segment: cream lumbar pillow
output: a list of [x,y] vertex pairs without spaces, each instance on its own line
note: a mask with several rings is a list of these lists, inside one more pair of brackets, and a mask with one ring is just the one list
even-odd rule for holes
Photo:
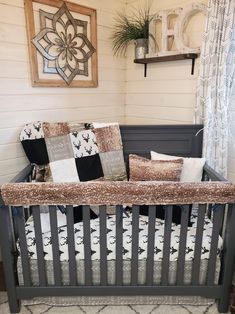
[[[200,182],[202,178],[203,168],[206,161],[206,159],[204,158],[185,158],[187,157],[183,158],[183,166],[180,179],[181,182]],[[162,154],[153,151],[151,151],[151,160],[176,160],[183,157]]]

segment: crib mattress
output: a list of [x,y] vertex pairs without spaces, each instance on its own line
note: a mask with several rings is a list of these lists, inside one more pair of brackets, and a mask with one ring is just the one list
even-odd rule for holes
[[[128,286],[131,282],[131,261],[127,260],[123,260],[123,284]],[[115,271],[116,261],[107,261],[107,280],[109,285],[114,285],[116,279],[115,275]],[[84,260],[80,260],[76,262],[77,270],[77,281],[78,285],[85,285],[85,273]],[[93,285],[100,285],[100,262],[93,260],[92,263],[92,281]],[[138,264],[138,284],[145,284],[146,280],[146,267],[147,265],[146,260],[140,260]],[[61,262],[61,267],[62,281],[64,285],[69,285],[70,280],[69,271],[69,265],[68,261],[63,261],[65,262]],[[153,283],[157,285],[161,283],[161,273],[162,263],[159,261],[154,261]],[[193,262],[191,261],[186,261],[184,269],[184,284],[191,284]],[[169,264],[169,284],[172,285],[176,284],[177,265],[177,261],[171,261]],[[39,284],[39,280],[37,260],[30,260],[31,275],[32,281],[35,285]],[[201,260],[199,279],[199,284],[205,284],[206,280],[207,270],[208,264],[208,260]],[[54,284],[53,261],[46,261],[46,265],[47,280],[49,285]],[[19,257],[18,262],[18,272],[19,280],[20,284],[23,284],[23,273],[22,269],[21,260]],[[216,262],[216,266],[215,285],[218,281],[218,279],[220,268],[220,259],[218,256]]]
[[[116,215],[107,215],[107,260],[111,261],[115,260],[116,254]],[[130,213],[129,217],[124,214],[123,219],[123,260],[131,260],[132,234],[132,217]],[[148,216],[140,216],[139,223],[139,245],[138,260],[146,260],[147,256],[148,224]],[[192,223],[192,227],[188,227],[186,249],[185,260],[190,261],[194,259],[194,254],[196,231],[197,211],[193,209],[191,219]],[[100,261],[99,221],[99,218],[90,221],[91,230],[91,257],[92,261]],[[155,236],[154,261],[161,261],[163,256],[164,220],[156,219],[155,224]],[[201,260],[209,258],[212,231],[212,224],[209,218],[205,217],[201,255]],[[83,226],[83,222],[79,222],[74,225],[76,261],[84,260]],[[36,260],[37,258],[36,245],[33,220],[31,218],[26,225],[26,235],[29,255],[32,260]],[[181,226],[172,223],[171,243],[170,248],[170,261],[177,261],[178,257],[180,233]],[[58,227],[58,232],[60,251],[60,262],[68,261],[67,225]],[[48,261],[53,261],[51,239],[51,233],[50,230],[42,234],[45,260]],[[222,246],[222,239],[219,237],[218,248],[218,255]],[[44,223],[43,218],[42,220],[42,226]]]
[[[25,300],[24,304],[33,304],[42,303],[66,305],[87,305],[116,304],[120,305],[125,304],[188,304],[199,305],[210,304],[214,302],[214,300],[209,299],[198,296],[131,296],[127,297],[123,296],[107,297],[103,296],[99,297],[89,296],[78,296],[74,297],[38,297],[31,300]],[[93,285],[100,285],[100,261],[92,260],[92,279]],[[131,261],[125,260],[123,262],[123,284],[128,286],[131,282]],[[77,263],[77,285],[85,285],[85,278],[84,261],[80,259]],[[146,260],[140,260],[138,267],[138,285],[145,284],[146,280]],[[115,261],[107,261],[107,280],[109,285],[115,284]],[[31,260],[30,265],[32,282],[35,286],[39,285],[39,280],[37,260]],[[177,261],[171,261],[169,264],[169,284],[172,285],[176,284],[177,265]],[[160,261],[154,261],[153,283],[159,286],[161,279],[161,268],[162,266]],[[69,285],[69,263],[66,261],[61,262],[61,272],[63,285]],[[191,284],[192,272],[193,261],[186,261],[184,271],[184,284]],[[208,260],[201,260],[199,279],[199,284],[205,284],[207,276]],[[53,261],[46,261],[46,269],[47,281],[49,285],[54,285]],[[23,286],[23,272],[21,262],[21,258],[19,258],[17,265],[19,284]],[[215,275],[215,283],[217,285],[220,271],[220,258],[217,256]]]

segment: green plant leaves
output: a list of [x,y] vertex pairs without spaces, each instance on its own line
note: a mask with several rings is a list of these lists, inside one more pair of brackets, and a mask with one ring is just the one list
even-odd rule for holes
[[125,55],[127,48],[129,44],[137,39],[143,38],[148,40],[149,36],[153,37],[149,32],[149,25],[153,18],[150,14],[150,7],[146,5],[144,9],[141,8],[133,10],[130,15],[126,16],[125,13],[120,12],[115,20],[115,23],[113,27],[113,32],[111,38],[113,45],[113,49],[114,55]]

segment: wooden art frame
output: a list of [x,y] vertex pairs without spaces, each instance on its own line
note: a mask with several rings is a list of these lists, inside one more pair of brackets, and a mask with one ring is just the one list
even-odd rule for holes
[[[59,0],[25,0],[25,11],[28,41],[32,86],[51,87],[98,87],[97,35],[97,19],[96,10],[70,2]],[[54,9],[58,7],[58,11],[51,13],[39,10],[38,17],[40,25],[40,30],[36,35],[35,28],[35,15],[34,4],[46,5]],[[78,19],[73,17],[73,13],[89,17],[89,22]],[[57,21],[60,27],[64,26],[64,37],[61,36],[62,32],[56,32],[56,26]],[[46,24],[46,18],[54,28],[50,29]],[[43,65],[39,69],[39,56],[43,61]],[[50,52],[52,48],[59,56],[56,56]],[[44,42],[45,48],[40,44],[40,40]],[[78,33],[79,26],[84,32]],[[89,39],[88,37],[87,26],[89,24]],[[40,77],[40,73],[49,77]],[[49,38],[52,33],[55,39]],[[49,67],[50,62],[56,65]],[[72,30],[70,34],[68,30],[69,26]],[[78,58],[79,53],[83,56]],[[63,22],[64,17],[68,19]],[[79,47],[78,45],[82,40],[82,43]],[[45,24],[43,29],[42,27],[43,22]]]

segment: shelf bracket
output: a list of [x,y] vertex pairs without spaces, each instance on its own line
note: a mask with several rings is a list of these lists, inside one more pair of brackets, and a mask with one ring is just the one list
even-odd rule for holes
[[147,63],[144,63],[144,77],[147,77]]
[[195,58],[192,58],[192,64],[191,71],[191,75],[194,75],[195,62]]

